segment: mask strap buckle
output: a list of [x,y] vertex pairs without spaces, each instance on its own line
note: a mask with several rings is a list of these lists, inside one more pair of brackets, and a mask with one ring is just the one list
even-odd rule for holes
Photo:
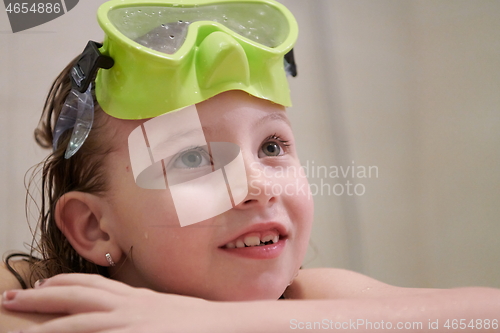
[[92,95],[92,82],[99,68],[108,69],[112,67],[114,63],[113,59],[107,56],[102,55],[98,49],[103,45],[90,40],[75,65],[70,72],[70,76],[72,88],[66,99],[55,126],[53,136],[53,151],[57,149],[59,139],[63,133],[72,128],[73,131],[65,153],[65,158],[68,159],[78,151],[88,136],[91,129],[94,117],[94,103]]
[[99,68],[105,69],[109,69],[115,64],[112,58],[101,54],[99,50],[102,46],[102,44],[93,41],[89,41],[77,62],[70,72],[70,76],[72,83],[72,89],[76,89],[81,93],[85,92],[92,81]]

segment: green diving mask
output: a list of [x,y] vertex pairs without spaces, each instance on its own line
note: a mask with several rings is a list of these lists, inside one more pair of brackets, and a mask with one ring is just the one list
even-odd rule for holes
[[[290,94],[286,74],[297,75],[292,49],[299,33],[297,24],[292,14],[282,5],[274,0],[112,0],[101,5],[98,11],[98,21],[105,33],[103,45],[91,41],[71,73],[74,95],[90,93],[89,86],[97,72],[94,89],[96,98],[102,109],[111,116],[122,119],[148,119],[201,102],[220,93],[231,90],[242,90],[254,96],[285,106],[291,106]],[[79,146],[72,152],[67,152],[67,156],[75,153]]]
[[96,82],[96,97],[104,111],[112,116],[123,119],[141,119],[150,118],[200,102],[227,90],[242,90],[252,95],[286,106],[291,106],[289,90],[284,69],[284,57],[292,48],[297,38],[298,30],[296,22],[292,15],[285,7],[273,0],[180,0],[175,1],[155,0],[149,1],[113,0],[102,5],[98,11],[98,20],[106,35],[101,53],[112,58],[116,62],[112,69],[99,71]]

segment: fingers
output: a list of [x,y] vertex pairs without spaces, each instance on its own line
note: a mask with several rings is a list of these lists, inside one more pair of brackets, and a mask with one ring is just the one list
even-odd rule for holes
[[28,329],[24,329],[23,333],[89,333],[100,332],[98,333],[119,332],[123,332],[123,324],[124,320],[108,313],[85,313],[87,314],[82,314],[59,318],[40,325],[33,326]]
[[107,291],[81,286],[54,286],[49,288],[44,288],[24,290],[16,290],[5,292],[2,301],[2,305],[7,309],[12,311],[31,312],[51,314],[71,314],[100,311],[109,311],[113,309],[113,305],[121,301],[122,296],[116,295]]
[[36,281],[35,288],[41,288],[57,286],[79,286],[93,288],[103,290],[120,295],[130,295],[135,289],[123,283],[95,274],[77,274],[73,273],[71,274],[60,274],[48,279]]

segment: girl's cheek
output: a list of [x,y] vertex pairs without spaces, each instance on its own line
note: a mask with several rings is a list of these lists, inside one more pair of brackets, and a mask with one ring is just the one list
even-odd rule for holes
[[278,182],[273,184],[274,188],[272,189],[275,195],[278,190],[279,195],[283,196],[288,203],[289,209],[292,210],[291,215],[295,216],[305,223],[311,223],[312,219],[314,206],[312,194],[307,178],[303,172],[296,173],[290,174],[287,177]]

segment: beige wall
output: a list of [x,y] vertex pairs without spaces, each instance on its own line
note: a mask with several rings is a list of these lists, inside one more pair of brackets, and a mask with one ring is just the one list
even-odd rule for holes
[[[466,285],[486,285],[500,287],[500,207],[497,203],[500,198],[500,27],[500,1],[424,0],[282,0],[296,16],[301,29],[296,49],[300,77],[291,81],[294,105],[290,112],[303,164],[318,172],[319,167],[377,167],[378,177],[372,172],[372,178],[311,177],[311,184],[323,185],[323,194],[315,195],[316,219],[312,242],[317,251],[309,253],[306,266],[330,266],[354,269],[389,283],[406,286],[447,287]],[[102,33],[94,19],[95,8],[103,1],[85,0],[66,15],[42,26],[15,35],[10,32],[5,12],[0,11],[0,152],[0,173],[3,186],[0,190],[0,251],[23,248],[22,243],[30,240],[24,214],[24,172],[43,157],[31,139],[50,81],[67,62],[82,49],[88,39],[102,40]],[[364,185],[365,193],[359,196],[327,194],[328,187],[348,182]]]

